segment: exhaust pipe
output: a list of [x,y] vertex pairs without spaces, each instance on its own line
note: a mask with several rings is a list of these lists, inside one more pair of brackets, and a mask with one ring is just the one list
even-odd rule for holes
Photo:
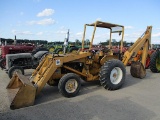
[[64,48],[63,53],[66,54],[66,49],[68,45],[69,39],[69,28],[68,31],[66,35],[66,38],[64,40],[64,47],[63,50]]

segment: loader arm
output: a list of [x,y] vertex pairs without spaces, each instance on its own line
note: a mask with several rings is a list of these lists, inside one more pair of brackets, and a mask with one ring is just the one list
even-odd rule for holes
[[141,64],[142,62],[143,66],[145,66],[146,60],[148,54],[149,46],[151,42],[150,43],[151,39],[151,36],[152,26],[148,26],[146,30],[142,35],[142,36],[138,38],[136,42],[130,47],[128,51],[125,52],[123,57],[122,62],[125,64],[123,65],[127,65],[129,60],[137,55],[138,51],[142,49],[143,54],[142,55]]
[[42,65],[41,63],[37,68],[39,69],[36,69],[33,73],[31,77],[31,81],[36,88],[37,91],[36,94],[40,94],[39,93],[45,85],[52,77],[52,76],[58,68],[62,67],[64,63],[66,63],[72,61],[72,62],[78,60],[86,58],[86,57],[91,55],[91,53],[89,52],[85,52],[80,55],[78,54],[72,54],[62,55],[58,57],[59,56],[55,56],[55,57],[51,54],[47,55],[44,61],[42,61]]

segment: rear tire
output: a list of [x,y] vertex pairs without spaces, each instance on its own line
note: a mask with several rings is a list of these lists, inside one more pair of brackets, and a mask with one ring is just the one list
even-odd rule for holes
[[150,70],[154,73],[159,73],[160,71],[160,51],[154,51],[156,52],[152,53],[150,60]]
[[19,72],[24,75],[24,69],[22,67],[18,66],[12,66],[8,71],[8,75],[10,79],[11,79],[13,75],[15,72]]
[[99,79],[101,84],[105,89],[112,90],[116,90],[120,88],[121,88],[125,81],[126,71],[124,64],[119,60],[113,59],[111,60],[110,60],[104,63],[104,64],[101,68],[100,72],[99,76],[100,74],[100,79]]
[[73,73],[68,73],[64,75],[59,81],[58,87],[61,94],[66,97],[75,97],[79,92],[81,87],[81,83],[80,78],[79,76]]

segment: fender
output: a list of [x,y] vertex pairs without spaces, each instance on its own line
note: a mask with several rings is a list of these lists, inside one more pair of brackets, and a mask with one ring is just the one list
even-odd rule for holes
[[48,51],[38,51],[37,53],[33,55],[34,57],[35,58],[36,58],[40,59],[44,54],[48,53]]

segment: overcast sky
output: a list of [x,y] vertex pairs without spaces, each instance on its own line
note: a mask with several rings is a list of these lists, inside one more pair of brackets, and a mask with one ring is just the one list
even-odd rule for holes
[[[15,34],[17,37],[17,39],[27,39],[55,41],[63,41],[66,33],[69,28],[70,30],[70,41],[75,41],[75,39],[82,40],[82,35],[84,28],[84,24],[88,23],[92,23],[96,21],[96,20],[123,25],[125,26],[125,35],[124,40],[130,42],[135,42],[139,36],[146,30],[147,26],[153,26],[152,31],[152,43],[160,43],[160,12],[159,14],[160,8],[160,0],[67,0],[7,0],[0,0],[0,38],[14,38]],[[95,43],[106,41],[109,37],[108,31],[104,31],[98,30],[95,39]],[[86,39],[90,39],[91,33],[88,31]],[[115,36],[115,39],[119,40],[118,36]]]

